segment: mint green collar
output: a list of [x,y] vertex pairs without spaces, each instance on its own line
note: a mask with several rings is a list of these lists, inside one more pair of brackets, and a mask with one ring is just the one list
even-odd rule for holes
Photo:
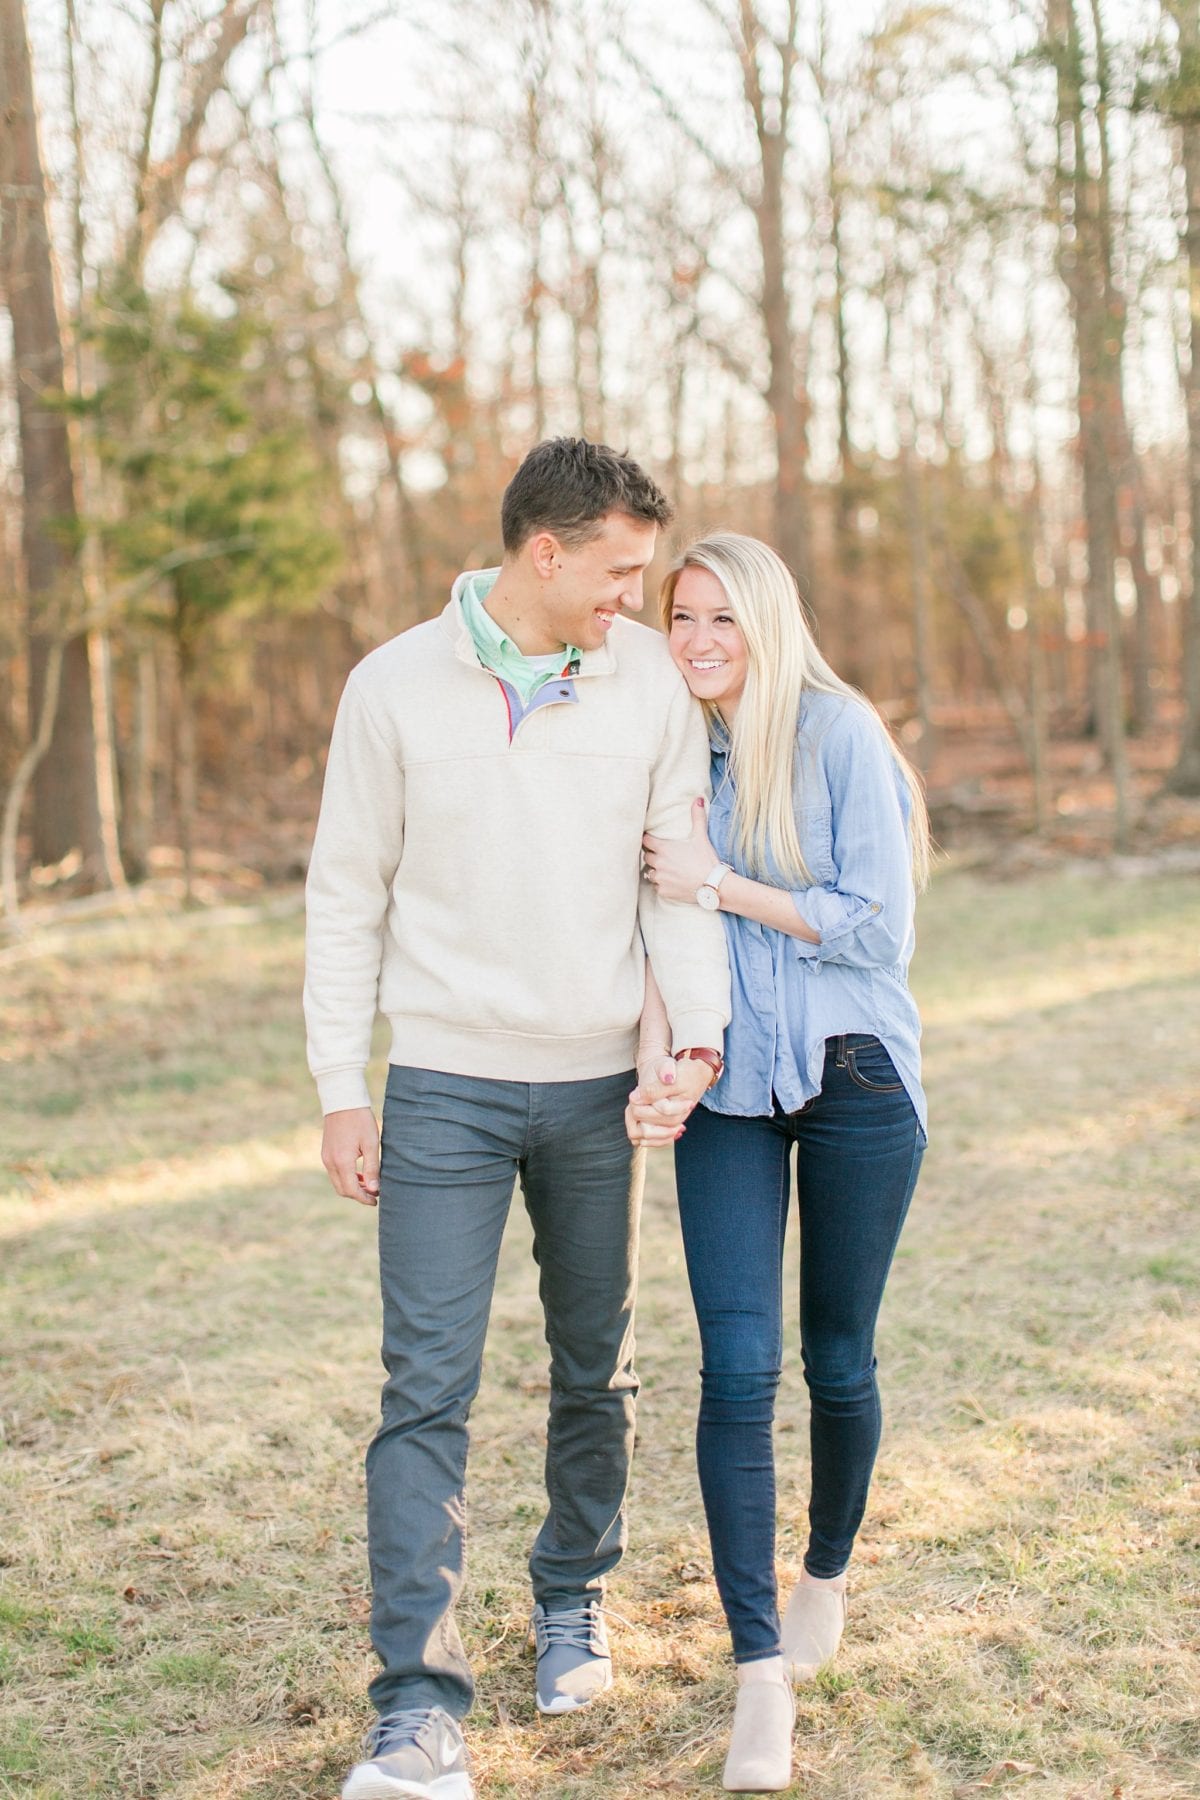
[[569,663],[579,661],[582,652],[569,645],[551,663],[544,658],[530,659],[522,653],[487,610],[484,603],[499,575],[499,568],[469,573],[460,579],[459,594],[464,619],[481,664],[499,678],[511,684],[525,705],[544,683],[559,677]]

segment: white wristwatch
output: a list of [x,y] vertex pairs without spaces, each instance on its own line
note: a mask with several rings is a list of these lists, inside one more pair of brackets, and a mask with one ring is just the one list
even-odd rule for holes
[[718,910],[720,905],[719,888],[722,881],[731,871],[731,866],[723,862],[716,865],[696,891],[695,898],[698,905],[703,909],[710,912]]

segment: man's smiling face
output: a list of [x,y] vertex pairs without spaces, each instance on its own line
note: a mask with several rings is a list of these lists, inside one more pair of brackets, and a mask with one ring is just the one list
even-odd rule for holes
[[583,650],[595,650],[603,644],[617,612],[639,613],[644,605],[643,576],[653,557],[658,527],[616,512],[604,516],[595,535],[575,550],[544,534],[552,546],[546,548],[539,623],[561,643],[574,645]]

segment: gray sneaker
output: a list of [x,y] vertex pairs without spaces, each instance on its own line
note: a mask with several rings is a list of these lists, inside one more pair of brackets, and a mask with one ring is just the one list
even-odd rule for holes
[[476,1800],[466,1751],[457,1721],[441,1708],[398,1711],[381,1718],[366,1737],[367,1760],[353,1766],[341,1790],[342,1800],[392,1800],[392,1796],[405,1796],[417,1800]]
[[535,1605],[531,1621],[537,1647],[536,1702],[540,1713],[556,1715],[587,1705],[612,1685],[611,1660],[600,1599],[594,1596],[575,1607],[547,1612],[541,1604]]

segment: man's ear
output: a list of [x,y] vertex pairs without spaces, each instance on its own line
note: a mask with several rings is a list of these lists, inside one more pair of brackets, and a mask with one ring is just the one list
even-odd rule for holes
[[542,531],[534,534],[529,543],[529,551],[534,571],[541,579],[549,579],[557,570],[561,563],[562,551],[559,542],[552,532]]

